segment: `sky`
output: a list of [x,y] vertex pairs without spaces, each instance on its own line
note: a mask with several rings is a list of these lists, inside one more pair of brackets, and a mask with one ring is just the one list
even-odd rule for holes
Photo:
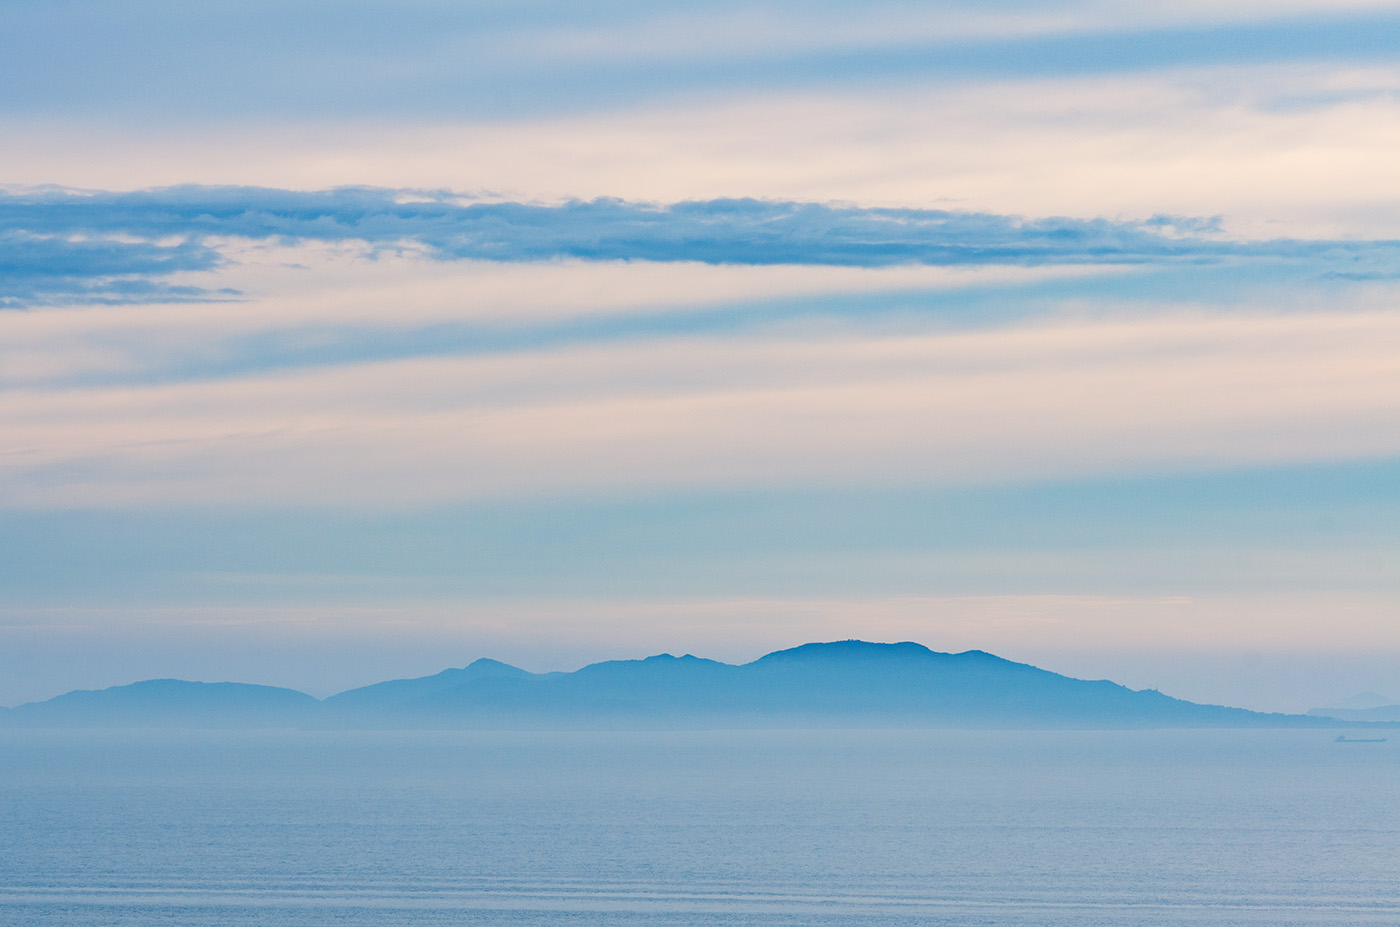
[[1400,2],[641,3],[637,2],[169,3],[0,0],[0,705],[160,676],[287,685],[316,695],[495,657],[537,672],[670,651],[739,662],[814,639],[914,640],[941,651],[981,649],[1057,671],[1213,703],[1298,712],[1369,690],[1400,698],[1400,45]]

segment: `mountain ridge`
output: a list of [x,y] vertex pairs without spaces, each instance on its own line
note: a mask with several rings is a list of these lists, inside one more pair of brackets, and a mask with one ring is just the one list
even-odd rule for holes
[[390,680],[350,689],[320,700],[296,690],[247,684],[151,680],[100,690],[81,690],[0,712],[0,726],[134,726],[368,728],[621,729],[656,728],[851,727],[1077,728],[1335,726],[1337,719],[1272,713],[1183,701],[1153,690],[1133,690],[1108,680],[1080,680],[978,650],[946,654],[914,642],[878,643],[853,640],[806,643],[769,653],[745,664],[729,664],[692,655],[657,654],[643,659],[600,661],[571,672],[533,673],[487,657],[428,676]]

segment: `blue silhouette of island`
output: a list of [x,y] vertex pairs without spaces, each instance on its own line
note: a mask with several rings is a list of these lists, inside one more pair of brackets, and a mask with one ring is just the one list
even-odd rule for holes
[[568,729],[943,727],[984,728],[1320,727],[1337,725],[1335,718],[1273,714],[1179,700],[1153,690],[1133,690],[1112,682],[1075,679],[980,651],[940,653],[916,643],[847,641],[803,644],[739,666],[686,655],[600,662],[572,672],[533,673],[487,658],[428,677],[392,680],[343,692],[321,701],[295,690],[253,685],[154,680],[97,691],[79,691],[0,712],[0,723],[9,726],[111,726]]
[[255,727],[297,725],[314,717],[322,703],[308,694],[285,688],[229,682],[208,683],[169,679],[156,679],[100,690],[75,690],[43,702],[21,705],[0,716],[0,724],[35,726]]

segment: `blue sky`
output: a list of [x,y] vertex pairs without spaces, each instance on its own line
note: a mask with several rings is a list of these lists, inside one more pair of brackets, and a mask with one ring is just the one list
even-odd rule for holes
[[914,639],[940,650],[974,649],[1206,701],[1295,710],[1369,689],[1400,696],[1400,183],[1392,154],[1400,145],[1399,5],[1295,3],[1070,4],[407,4],[0,4],[0,530],[0,705],[152,676],[250,680],[328,692],[492,656],[538,670],[665,651],[737,660],[814,638]]

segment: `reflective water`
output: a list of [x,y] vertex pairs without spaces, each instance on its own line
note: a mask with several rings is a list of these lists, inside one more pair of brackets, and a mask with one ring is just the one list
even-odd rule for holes
[[15,732],[0,732],[0,925],[640,925],[1195,925],[1394,924],[1399,922],[1400,744],[1335,744],[1335,732],[738,732],[664,733]]

